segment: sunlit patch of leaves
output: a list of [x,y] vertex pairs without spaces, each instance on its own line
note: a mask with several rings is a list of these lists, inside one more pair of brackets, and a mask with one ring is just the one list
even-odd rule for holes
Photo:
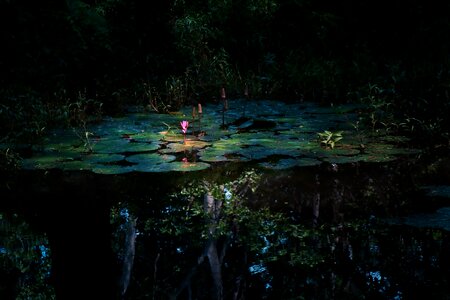
[[343,139],[343,135],[342,137],[343,131],[333,132],[326,130],[325,131],[318,133],[319,140],[321,145],[325,146],[323,147],[334,149],[336,143]]

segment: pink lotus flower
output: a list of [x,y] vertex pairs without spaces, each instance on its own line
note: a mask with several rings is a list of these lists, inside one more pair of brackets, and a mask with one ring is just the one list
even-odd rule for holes
[[184,120],[180,122],[182,132],[184,133],[182,134],[186,134],[187,133],[188,125],[189,127],[189,122],[185,120]]
[[186,135],[189,124],[189,122],[185,120],[184,120],[180,122],[182,133],[183,131],[184,139],[184,144],[186,144]]

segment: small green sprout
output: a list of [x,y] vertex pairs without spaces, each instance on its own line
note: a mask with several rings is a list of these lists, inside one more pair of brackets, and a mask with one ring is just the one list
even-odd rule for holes
[[319,140],[321,145],[323,145],[328,148],[334,149],[336,143],[341,140],[343,139],[342,133],[344,133],[342,131],[334,132],[328,131],[326,130],[321,133],[318,133]]

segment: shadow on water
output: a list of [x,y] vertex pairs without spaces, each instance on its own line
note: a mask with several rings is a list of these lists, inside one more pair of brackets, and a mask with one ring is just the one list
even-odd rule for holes
[[110,175],[56,170],[20,172],[15,185],[2,191],[0,256],[2,260],[0,299],[14,299],[21,295],[33,296],[37,299],[199,299],[413,299],[421,298],[449,299],[450,233],[442,229],[387,221],[401,218],[424,210],[426,195],[415,186],[410,164],[402,160],[389,163],[356,163],[339,165],[324,163],[318,166],[293,168],[280,171],[260,170],[249,164],[219,164],[209,169],[195,172],[137,173]]

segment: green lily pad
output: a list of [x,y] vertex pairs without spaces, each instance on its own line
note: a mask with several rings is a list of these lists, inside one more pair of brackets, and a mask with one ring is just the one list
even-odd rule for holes
[[61,162],[60,166],[59,167],[64,170],[67,171],[76,171],[91,170],[92,166],[93,165],[89,163],[84,161],[79,160],[76,160],[72,161],[67,161]]
[[211,145],[212,144],[203,141],[195,140],[186,140],[186,143],[171,143],[167,144],[166,148],[159,151],[161,153],[167,154],[170,153],[179,153],[187,151],[191,151],[201,149],[206,147],[207,146]]
[[137,142],[141,142],[147,143],[156,142],[160,140],[163,140],[165,135],[164,132],[142,132],[140,133],[129,135],[130,139]]
[[[229,99],[229,110],[223,114],[220,102],[204,105],[202,118],[192,117],[192,109],[190,105],[183,107],[176,114],[158,114],[136,109],[124,117],[119,118],[105,117],[101,123],[90,126],[85,130],[93,133],[89,140],[93,153],[86,154],[83,136],[79,137],[76,133],[80,129],[53,130],[43,141],[41,146],[32,149],[36,154],[32,157],[23,161],[24,168],[58,168],[72,170],[87,170],[91,168],[94,172],[104,174],[117,174],[135,171],[140,172],[160,172],[192,170],[199,170],[218,162],[234,162],[256,160],[265,168],[282,169],[297,166],[315,165],[321,161],[343,163],[364,161],[369,162],[384,162],[394,160],[400,156],[417,153],[418,150],[394,146],[405,144],[407,139],[400,137],[391,137],[385,134],[376,136],[362,132],[356,134],[350,123],[357,119],[358,105],[340,105],[332,107],[320,107],[314,103],[288,104],[277,101],[263,100],[253,101]],[[343,140],[339,141],[334,149],[323,149],[317,139],[317,133],[325,130],[343,131]],[[181,154],[186,151],[200,161],[194,163],[177,162],[172,154]],[[181,131],[180,124],[182,120],[190,121],[186,138]],[[360,154],[360,143],[365,145],[365,154]],[[121,162],[129,162],[132,166],[124,166]],[[223,127],[223,120],[227,126]]]
[[210,153],[206,153],[199,156],[199,158],[200,160],[208,163],[221,162],[228,161],[232,161],[229,159],[224,155],[215,155]]
[[163,164],[140,164],[133,166],[133,170],[139,172],[160,172],[181,171],[186,172],[202,170],[209,168],[210,164],[203,162],[184,162],[177,161]]
[[135,169],[130,166],[112,165],[98,165],[92,169],[92,173],[93,172],[97,174],[112,175],[124,174],[129,173],[135,171],[133,170]]
[[117,162],[123,160],[125,156],[124,155],[116,154],[97,154],[91,153],[93,154],[88,154],[83,157],[83,161],[88,162],[93,164],[98,163],[110,163]]
[[57,168],[61,167],[61,163],[69,158],[60,155],[56,154],[57,155],[44,155],[34,156],[31,158],[23,159],[21,163],[23,169],[31,170],[38,169],[48,169]]
[[197,154],[198,155],[200,160],[206,162],[210,163],[214,162],[235,161],[248,161],[248,158],[240,156],[238,156],[229,149],[218,148],[214,147],[208,147],[208,148],[200,150]]
[[324,148],[320,146],[315,148],[311,148],[309,149],[310,153],[312,153],[314,157],[325,158],[329,157],[342,156],[354,156],[359,154],[360,150],[349,145],[348,146],[342,147],[336,147],[332,149],[330,148]]
[[115,153],[138,152],[144,152],[157,150],[160,146],[157,142],[153,143],[132,142],[126,139],[120,138],[114,139],[100,139],[96,141],[91,145],[95,153],[107,153],[111,154]]
[[[241,150],[240,146],[243,146],[242,142],[236,139],[230,138],[226,138],[217,141],[210,146],[200,150],[198,153],[198,155],[202,161],[210,162],[227,161],[236,161],[241,160],[235,157],[231,159],[227,157],[237,153],[237,152]],[[247,159],[242,159],[243,160]]]
[[251,160],[260,160],[275,155],[281,155],[294,157],[298,156],[302,153],[301,152],[295,149],[283,149],[271,148],[259,146],[251,146],[251,147],[240,149],[237,151],[235,153],[243,156]]
[[195,171],[202,170],[206,169],[210,167],[210,164],[203,162],[171,162],[171,163],[164,165],[169,168],[167,169],[170,171]]
[[343,164],[354,163],[364,161],[366,157],[364,156],[358,155],[356,156],[331,156],[323,158],[322,160],[328,162],[338,164]]
[[148,153],[144,154],[137,154],[129,156],[125,160],[129,162],[143,165],[144,164],[161,164],[170,162],[174,161],[177,157],[170,155],[162,155],[155,153]]
[[384,154],[382,155],[364,154],[358,156],[356,157],[361,159],[359,161],[363,162],[376,163],[387,162],[394,161],[399,158],[394,156]]
[[265,162],[259,163],[259,165],[265,168],[272,169],[276,170],[287,169],[294,167],[303,167],[316,166],[321,164],[321,161],[311,158],[299,158],[297,159],[288,158],[284,159],[281,159],[276,162]]

